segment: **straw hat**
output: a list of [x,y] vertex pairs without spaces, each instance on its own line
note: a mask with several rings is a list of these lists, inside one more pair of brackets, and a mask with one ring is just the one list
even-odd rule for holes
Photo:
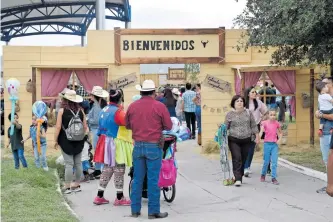
[[181,94],[179,90],[177,88],[173,88],[172,91],[172,93],[176,95],[180,95]]
[[109,93],[101,87],[99,86],[94,86],[91,92],[92,95],[103,98],[107,98],[109,95]]
[[79,95],[78,96],[74,90],[69,90],[65,92],[62,97],[63,97],[63,98],[76,103],[81,103],[83,101],[83,97]]
[[142,91],[155,91],[155,83],[151,80],[145,80],[142,84],[142,86],[138,85],[135,86],[137,90]]
[[58,94],[61,98],[66,92],[70,90],[69,88],[64,88],[62,92]]

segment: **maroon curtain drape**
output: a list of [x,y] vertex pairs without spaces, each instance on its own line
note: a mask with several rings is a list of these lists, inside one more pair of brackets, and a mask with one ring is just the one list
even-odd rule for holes
[[[57,97],[59,93],[63,91],[64,88],[66,88],[72,72],[71,70],[62,70],[46,69],[42,69],[41,72],[41,96],[44,97]],[[53,106],[55,101],[55,99],[43,99],[44,102],[49,103]]]
[[79,80],[87,92],[91,92],[93,86],[100,86],[103,88],[104,88],[106,76],[106,70],[104,69],[86,69],[82,70],[74,70]]

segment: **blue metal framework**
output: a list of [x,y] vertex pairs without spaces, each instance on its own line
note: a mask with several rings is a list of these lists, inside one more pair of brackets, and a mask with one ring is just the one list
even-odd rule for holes
[[[96,16],[96,12],[95,7],[96,1],[88,1],[64,3],[46,2],[41,0],[41,3],[25,5],[9,8],[1,9],[1,41],[9,42],[13,38],[27,36],[46,34],[61,34],[85,36],[87,30],[92,21]],[[106,9],[110,12],[109,15],[105,15],[106,19],[115,20],[126,22],[131,22],[131,8],[128,0],[124,0],[124,4],[118,4],[106,2]],[[5,19],[9,17],[16,18],[7,20]],[[56,14],[60,10],[63,14]]]

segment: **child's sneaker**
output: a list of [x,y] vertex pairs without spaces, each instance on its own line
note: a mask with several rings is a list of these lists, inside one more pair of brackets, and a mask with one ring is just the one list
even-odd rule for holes
[[95,205],[109,204],[109,200],[106,200],[103,196],[102,198],[97,196],[97,198],[96,196],[93,202]]
[[261,175],[260,181],[263,182],[265,182],[265,176],[263,175]]
[[323,133],[322,129],[319,129],[318,132],[318,136],[321,137],[322,137]]
[[47,167],[43,167],[44,172],[45,171],[49,171],[49,168]]
[[272,182],[274,185],[279,185],[279,182],[274,178],[273,177]]
[[119,200],[116,198],[114,202],[114,205],[117,206],[127,206],[131,205],[131,200],[127,200],[124,196],[121,200]]

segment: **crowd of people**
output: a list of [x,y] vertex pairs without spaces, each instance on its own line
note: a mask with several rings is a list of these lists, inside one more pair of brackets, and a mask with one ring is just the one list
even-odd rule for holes
[[[132,217],[139,217],[141,213],[142,188],[144,178],[147,174],[148,188],[148,217],[152,219],[157,218],[165,218],[169,214],[160,212],[160,189],[158,185],[159,173],[161,168],[163,139],[162,130],[171,130],[172,124],[171,117],[177,117],[180,123],[185,120],[187,126],[190,130],[192,139],[196,139],[196,128],[198,128],[198,144],[201,145],[201,87],[199,83],[193,86],[188,82],[184,88],[156,88],[153,80],[146,80],[135,88],[141,93],[133,97],[132,102],[125,111],[124,106],[124,92],[120,89],[111,89],[107,91],[100,86],[94,86],[92,90],[88,95],[90,99],[84,98],[75,90],[66,88],[59,94],[59,98],[54,138],[56,149],[60,147],[65,167],[65,174],[63,190],[65,194],[81,191],[81,181],[99,179],[97,190],[93,203],[99,205],[109,203],[104,194],[106,188],[113,175],[116,192],[113,204],[117,206],[131,206]],[[231,103],[232,110],[225,117],[225,123],[229,132],[228,137],[228,142],[232,157],[234,180],[235,186],[242,186],[243,176],[248,177],[251,173],[251,166],[255,147],[263,138],[264,142],[264,160],[260,180],[264,183],[267,174],[271,174],[271,182],[278,186],[277,174],[278,146],[282,137],[281,125],[284,121],[283,117],[277,119],[277,107],[272,106],[268,107],[260,98],[254,87],[249,87],[245,92],[244,97],[237,95],[232,98]],[[23,167],[28,167],[24,154],[24,143],[31,138],[33,142],[35,161],[36,167],[48,170],[46,155],[47,143],[46,139],[47,123],[46,118],[38,133],[36,117],[32,118],[29,135],[23,140],[22,129],[18,115],[14,113],[14,135],[8,135],[14,156],[15,168],[19,169],[20,161]],[[322,121],[322,135],[320,141],[324,162],[328,166],[329,149],[332,148],[331,141],[331,121]],[[125,197],[123,190],[125,169],[134,166],[132,190],[129,198]],[[88,160],[81,157],[90,155],[90,150],[84,148],[90,144],[94,150],[93,160],[94,164],[94,171],[89,173],[90,164],[83,164]],[[324,84],[316,86],[321,94],[332,92],[332,79],[326,79]],[[316,113],[317,117],[333,120],[333,113],[324,111],[328,108],[319,102],[320,110]],[[37,150],[37,132],[40,136],[41,150]],[[326,189],[332,194],[332,186]],[[11,119],[11,113],[7,118]]]

